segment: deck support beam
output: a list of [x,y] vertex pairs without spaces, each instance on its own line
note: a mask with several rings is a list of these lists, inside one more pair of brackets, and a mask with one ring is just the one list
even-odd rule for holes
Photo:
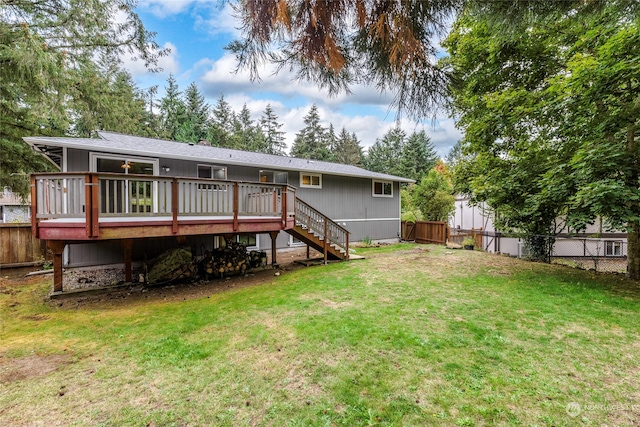
[[276,265],[277,263],[277,259],[276,240],[279,233],[278,231],[274,232],[269,232],[269,234],[271,238],[271,247],[272,261],[272,265]]
[[56,241],[50,240],[46,242],[49,249],[50,249],[53,255],[53,268],[54,272],[53,283],[53,292],[63,292],[63,264],[62,257],[63,251],[66,245],[66,241]]
[[123,239],[122,241],[124,252],[125,277],[125,282],[132,282],[132,255],[133,239]]

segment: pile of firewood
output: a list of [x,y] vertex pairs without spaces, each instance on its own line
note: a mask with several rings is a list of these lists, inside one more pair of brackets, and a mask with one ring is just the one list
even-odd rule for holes
[[185,279],[195,277],[196,271],[191,250],[184,248],[175,248],[167,251],[157,257],[149,263],[151,267],[147,274],[147,282],[150,284],[157,284],[181,279]]
[[251,251],[249,254],[250,261],[250,265],[252,268],[256,268],[265,267],[267,263],[267,256],[265,252],[263,251]]
[[229,242],[226,246],[209,251],[205,251],[204,255],[199,261],[195,261],[191,251],[187,248],[177,248],[166,251],[149,263],[150,268],[147,274],[147,284],[159,284],[182,279],[194,279],[200,277],[207,279],[211,277],[221,277],[246,273],[248,269],[265,267],[267,263],[267,254],[262,251],[252,251],[248,253],[245,245],[237,242]]
[[224,247],[218,248],[211,251],[206,251],[203,257],[198,264],[198,269],[202,275],[206,277],[215,276],[221,276],[239,274],[243,274],[251,266],[250,261],[250,257],[247,253],[246,246],[241,243],[233,242]]

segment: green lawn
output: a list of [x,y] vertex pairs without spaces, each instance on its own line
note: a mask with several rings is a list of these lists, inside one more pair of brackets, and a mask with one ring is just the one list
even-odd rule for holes
[[44,300],[51,282],[1,288],[0,373],[0,425],[99,425],[343,426],[443,426],[520,425],[525,426],[640,425],[640,285],[624,278],[523,261],[471,251],[449,251],[442,247],[406,244],[358,251],[366,260],[306,268],[286,273],[263,284],[187,300],[139,299],[71,308]]

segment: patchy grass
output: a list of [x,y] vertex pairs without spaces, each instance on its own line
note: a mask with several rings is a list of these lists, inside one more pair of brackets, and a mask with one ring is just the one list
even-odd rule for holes
[[359,250],[367,260],[301,269],[254,286],[187,300],[157,298],[69,307],[45,300],[51,283],[0,287],[0,425],[159,425],[386,426],[414,425],[471,426],[494,425],[636,425],[640,423],[640,286],[628,279],[467,251],[451,251],[441,247],[407,244]]

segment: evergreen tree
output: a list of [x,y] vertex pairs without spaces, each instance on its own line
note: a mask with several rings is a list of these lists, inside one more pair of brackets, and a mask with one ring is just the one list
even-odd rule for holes
[[207,139],[215,146],[234,148],[234,142],[232,139],[235,114],[228,102],[224,99],[224,95],[221,94],[215,106],[213,107],[211,121],[207,133]]
[[329,154],[326,159],[326,160],[334,162],[336,157],[336,151],[338,143],[338,137],[336,136],[334,127],[331,122],[328,129],[327,129],[325,138]]
[[262,140],[255,124],[251,118],[251,114],[246,104],[244,104],[239,114],[234,116],[233,124],[232,145],[235,148],[247,151],[261,151]]
[[358,140],[355,133],[351,134],[348,133],[345,127],[343,127],[338,137],[334,153],[334,158],[337,163],[357,166],[361,166],[364,157],[363,153],[363,149]]
[[[145,30],[138,16],[134,13],[130,2],[122,0],[107,0],[95,2],[18,0],[3,3],[0,7],[0,139],[0,188],[7,187],[25,196],[29,191],[28,172],[51,170],[51,165],[31,150],[22,140],[25,135],[62,136],[74,131],[72,121],[90,102],[83,103],[86,96],[79,88],[82,83],[93,80],[99,89],[103,81],[100,70],[94,64],[96,58],[104,58],[114,64],[120,64],[120,55],[126,52],[143,60],[147,65],[154,65],[159,55],[165,54],[153,40],[153,35]],[[120,14],[118,26],[113,24],[116,12]],[[102,93],[97,89],[94,93],[98,98]]]
[[314,104],[304,119],[305,127],[296,136],[290,153],[294,157],[318,160],[327,160],[330,154],[326,140],[326,130],[321,126],[320,121],[319,113],[316,105]]
[[438,159],[437,155],[432,142],[423,130],[421,131],[412,133],[403,144],[398,172],[400,176],[412,179],[418,181],[434,167]]
[[382,139],[377,139],[373,146],[369,148],[366,161],[367,168],[372,171],[396,175],[400,175],[401,159],[401,154],[406,138],[406,134],[398,125],[385,133]]
[[286,145],[284,135],[286,134],[279,129],[284,125],[277,122],[277,117],[270,104],[267,104],[260,121],[260,127],[264,137],[263,152],[268,154],[281,155],[286,155]]
[[[162,138],[173,140],[179,140],[177,135],[185,136],[185,132],[180,129],[185,125],[186,117],[186,108],[182,96],[175,78],[170,74],[167,80],[166,92],[164,97],[160,101],[161,131]],[[185,142],[189,141],[181,140]]]
[[189,133],[193,136],[189,139],[181,139],[186,141],[197,142],[206,138],[209,113],[210,107],[199,90],[196,84],[192,82],[185,91],[184,96],[185,113],[186,121],[190,129]]

